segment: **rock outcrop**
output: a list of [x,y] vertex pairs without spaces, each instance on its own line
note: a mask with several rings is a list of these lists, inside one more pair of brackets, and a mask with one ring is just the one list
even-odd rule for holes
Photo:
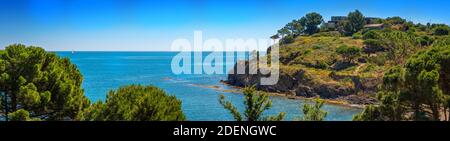
[[[266,76],[259,74],[248,74],[248,63],[243,61],[239,61],[240,64],[244,63],[246,69],[245,74],[236,74],[235,70],[236,70],[238,63],[234,67],[234,73],[229,72],[228,77],[224,82],[230,85],[241,87],[250,86],[255,86],[256,89],[268,92],[284,93],[290,96],[294,96],[311,97],[320,96],[321,98],[332,99],[340,99],[345,100],[352,104],[371,104],[377,101],[372,98],[364,97],[360,96],[356,97],[351,95],[355,95],[358,91],[369,92],[374,91],[375,86],[367,86],[362,83],[369,82],[372,80],[361,80],[357,77],[343,76],[332,76],[333,79],[343,79],[347,77],[350,77],[354,84],[354,86],[345,86],[333,83],[325,83],[317,82],[307,74],[305,70],[299,69],[293,72],[287,72],[280,68],[280,73],[278,82],[274,85],[261,85],[260,82],[261,78]],[[367,83],[370,84],[377,84],[377,82]]]

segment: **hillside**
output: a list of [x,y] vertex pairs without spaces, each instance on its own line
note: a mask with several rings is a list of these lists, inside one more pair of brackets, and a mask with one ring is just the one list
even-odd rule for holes
[[[242,87],[251,86],[255,85],[257,89],[269,92],[281,93],[288,96],[309,97],[314,97],[319,96],[326,99],[341,100],[345,101],[350,104],[357,104],[364,105],[377,103],[377,94],[382,86],[384,73],[395,66],[401,66],[405,64],[407,59],[416,53],[429,48],[441,40],[445,40],[449,38],[448,33],[450,28],[444,24],[431,24],[423,25],[419,23],[408,22],[400,17],[393,17],[384,19],[380,18],[364,18],[359,11],[350,12],[349,18],[333,24],[333,22],[323,23],[318,22],[314,23],[311,21],[323,21],[318,13],[310,13],[298,20],[294,20],[278,31],[278,33],[270,38],[275,39],[280,39],[279,54],[280,52],[280,75],[278,83],[274,85],[259,85],[261,74],[229,74],[228,78],[225,82],[231,85]],[[331,29],[330,24],[334,25]],[[352,21],[352,19],[361,19]],[[271,49],[269,47],[268,55]]]
[[[353,39],[349,37],[313,37],[304,36],[297,37],[293,43],[282,45],[280,48],[280,80],[276,85],[272,86],[257,85],[258,89],[271,92],[283,93],[292,96],[313,97],[318,95],[323,98],[348,100],[352,103],[357,104],[366,104],[373,103],[374,99],[367,96],[367,94],[374,94],[376,85],[380,80],[380,76],[384,70],[385,66],[379,66],[367,61],[366,57],[361,57],[356,61],[348,65],[338,62],[343,58],[335,52],[337,48],[343,45],[350,46],[355,46],[359,48],[363,48],[363,41],[360,39]],[[230,84],[237,86],[249,86],[257,84],[259,79],[259,75],[232,75],[230,74],[227,81]],[[362,94],[355,97],[354,94]]]

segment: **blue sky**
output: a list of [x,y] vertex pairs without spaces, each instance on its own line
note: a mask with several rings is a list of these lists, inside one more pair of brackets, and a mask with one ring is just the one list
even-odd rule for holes
[[170,46],[173,40],[180,38],[192,39],[194,31],[199,30],[203,31],[203,39],[212,38],[226,39],[231,38],[267,38],[275,33],[282,26],[293,19],[297,19],[309,12],[318,12],[327,20],[333,15],[346,15],[350,11],[358,9],[366,16],[379,17],[399,16],[415,22],[428,23],[426,22],[450,24],[449,11],[450,0],[331,0],[0,0],[0,49],[12,43],[20,43],[39,46],[52,51],[70,50],[101,51],[153,51],[170,50]]

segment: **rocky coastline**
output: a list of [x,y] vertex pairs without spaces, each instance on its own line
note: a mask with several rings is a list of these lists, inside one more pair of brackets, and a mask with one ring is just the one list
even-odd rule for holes
[[[345,105],[361,105],[376,104],[377,102],[376,98],[370,97],[368,93],[374,93],[377,82],[377,80],[368,80],[350,76],[330,76],[334,79],[341,79],[348,78],[353,81],[354,86],[343,86],[331,83],[320,83],[316,82],[306,74],[304,70],[300,69],[297,71],[288,73],[280,69],[279,81],[274,85],[260,85],[260,80],[263,75],[259,74],[248,74],[248,68],[244,74],[229,73],[226,80],[221,81],[226,84],[237,87],[255,86],[256,89],[270,93],[275,93],[280,96],[285,96],[289,98],[313,98],[318,96],[323,99],[340,103],[345,103]],[[234,71],[239,63],[245,63],[246,69],[249,65],[244,61],[238,61],[235,65]]]

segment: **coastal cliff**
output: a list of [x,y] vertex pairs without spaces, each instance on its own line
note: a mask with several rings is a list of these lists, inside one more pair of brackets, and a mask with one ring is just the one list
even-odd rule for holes
[[[229,73],[227,78],[224,82],[230,85],[239,87],[254,86],[259,90],[268,92],[281,93],[291,97],[306,97],[306,98],[319,96],[324,99],[341,100],[348,102],[350,104],[357,104],[361,105],[372,104],[377,102],[374,97],[377,85],[381,82],[380,77],[376,77],[377,75],[375,70],[367,71],[368,64],[362,59],[358,62],[351,64],[343,64],[338,61],[340,58],[333,51],[339,44],[346,44],[357,45],[360,41],[348,38],[320,37],[300,37],[293,43],[280,46],[280,73],[278,82],[274,85],[260,85],[261,77],[266,77],[261,74],[248,74],[249,65],[248,61],[238,61],[235,65],[232,71],[236,70],[238,65],[244,65],[246,69],[245,74]],[[316,47],[322,44],[326,44],[329,46]],[[367,76],[368,72],[373,76]],[[270,47],[267,52],[270,54]]]

